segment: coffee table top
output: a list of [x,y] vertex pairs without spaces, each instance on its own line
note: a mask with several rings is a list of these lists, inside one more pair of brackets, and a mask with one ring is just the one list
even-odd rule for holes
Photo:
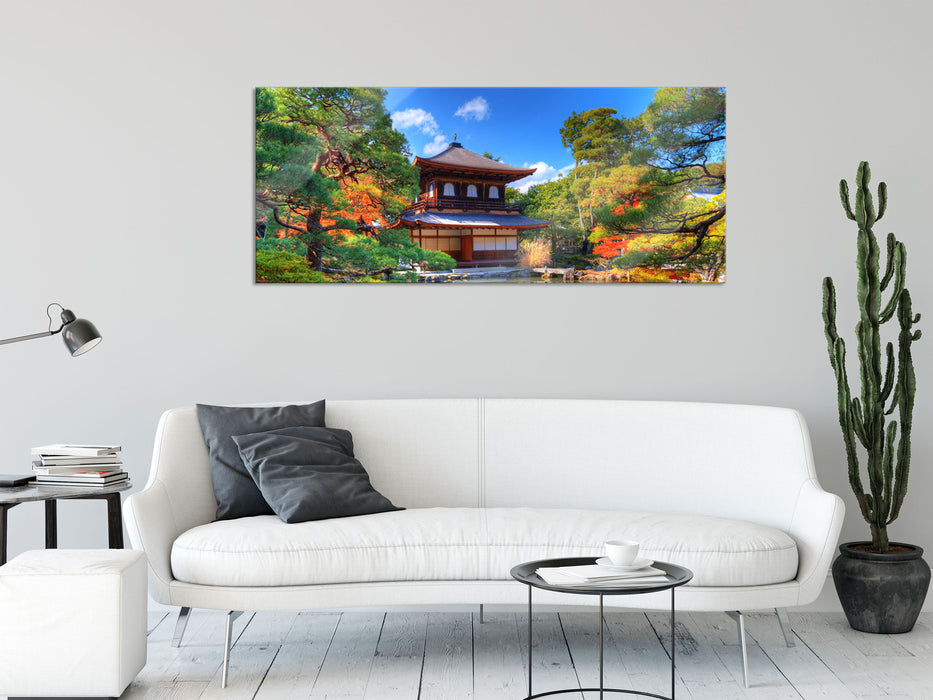
[[132,485],[129,480],[99,487],[38,484],[34,482],[21,486],[11,487],[0,487],[0,504],[14,504],[33,501],[43,501],[57,499],[77,498],[110,494],[129,489]]
[[616,587],[602,583],[598,585],[555,585],[547,583],[535,573],[538,568],[592,565],[596,563],[597,557],[576,557],[548,559],[526,562],[513,567],[510,572],[513,578],[525,584],[536,588],[571,593],[597,595],[629,595],[666,590],[686,584],[693,578],[693,572],[684,567],[671,563],[655,561],[652,566],[665,572],[668,580],[664,582],[655,582],[639,584],[627,584]]

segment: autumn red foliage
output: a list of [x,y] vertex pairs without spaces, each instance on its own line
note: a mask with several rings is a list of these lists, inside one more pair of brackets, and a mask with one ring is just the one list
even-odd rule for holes
[[593,247],[593,252],[601,257],[609,259],[616,257],[628,251],[632,241],[632,236],[625,236],[617,235],[603,238]]

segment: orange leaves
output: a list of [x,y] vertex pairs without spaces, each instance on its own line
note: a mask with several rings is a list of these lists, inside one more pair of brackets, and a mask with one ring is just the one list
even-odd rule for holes
[[[374,181],[369,174],[358,175],[356,183],[348,180],[341,183],[341,194],[344,201],[342,208],[326,211],[320,221],[324,227],[335,224],[338,219],[347,219],[362,223],[367,226],[372,224],[376,220],[382,220],[384,192]],[[353,232],[348,229],[333,229],[330,235],[347,235]]]
[[612,214],[619,216],[623,215],[629,210],[641,206],[642,202],[640,198],[634,198],[627,202],[622,202],[612,210]]
[[603,238],[594,247],[593,252],[601,257],[609,259],[614,258],[628,251],[634,237],[617,235]]

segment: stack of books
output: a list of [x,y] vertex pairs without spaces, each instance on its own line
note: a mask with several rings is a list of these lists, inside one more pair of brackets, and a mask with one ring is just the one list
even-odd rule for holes
[[634,587],[648,584],[665,582],[669,579],[663,570],[654,567],[649,564],[640,568],[622,572],[620,568],[595,565],[590,565],[559,567],[541,567],[536,570],[537,575],[550,585],[616,588],[630,586]]
[[93,445],[55,444],[32,448],[33,462],[33,470],[36,475],[36,482],[41,485],[80,486],[92,488],[113,485],[128,481],[128,475],[122,468],[121,447],[113,445]]

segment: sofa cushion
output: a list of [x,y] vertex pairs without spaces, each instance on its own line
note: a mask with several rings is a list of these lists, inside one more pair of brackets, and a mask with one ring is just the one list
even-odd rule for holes
[[208,449],[211,480],[217,505],[216,519],[236,518],[273,513],[272,509],[266,501],[244,465],[232,436],[299,425],[324,426],[325,402],[322,400],[314,403],[279,406],[255,406],[249,407],[217,406],[200,404],[196,406],[198,420]]
[[359,461],[354,458],[352,437],[350,431],[323,427],[299,426],[233,437],[244,463],[266,501],[284,522],[291,523],[400,510],[371,486],[368,474]]
[[592,510],[509,508],[426,508],[287,525],[274,515],[213,522],[189,530],[175,540],[170,558],[175,579],[196,584],[230,586],[272,586],[407,580],[507,580],[512,566],[525,561],[554,557],[601,556],[606,539],[623,538],[641,541],[643,556],[685,566],[694,572],[693,586],[747,586],[780,583],[793,579],[797,571],[797,549],[793,538],[778,529],[748,522],[713,517]]

